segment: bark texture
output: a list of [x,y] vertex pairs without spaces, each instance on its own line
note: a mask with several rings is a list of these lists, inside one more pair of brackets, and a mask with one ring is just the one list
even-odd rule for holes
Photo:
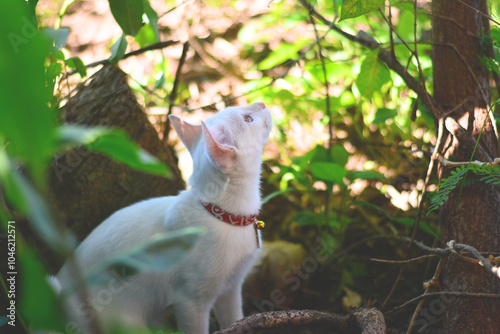
[[[485,122],[485,126],[479,142],[484,153],[480,158],[491,160],[498,156],[498,137],[487,111],[490,103],[489,82],[489,74],[481,64],[480,57],[486,55],[484,41],[481,37],[488,27],[489,23],[484,17],[457,1],[441,0],[434,0],[432,4],[433,38],[434,98],[446,112],[455,109],[451,115],[466,131],[463,135],[473,136],[477,140]],[[500,250],[500,195],[498,189],[481,181],[464,187],[461,193],[458,186],[440,212],[441,237],[443,245],[450,240],[473,246],[481,251],[492,252]],[[500,301],[494,300],[456,297],[448,299],[443,316],[443,333],[497,333],[500,326]],[[458,257],[447,257],[442,276],[443,290],[450,291],[485,293],[500,293],[500,281],[489,274],[480,266],[464,261]],[[458,161],[468,161],[472,154],[472,148],[461,144],[453,135],[445,130],[443,144],[439,149],[448,159]],[[464,0],[467,4],[482,11],[486,10],[486,0]],[[450,170],[440,166],[439,173],[440,178],[448,177]]]
[[159,139],[156,131],[141,108],[127,83],[127,75],[117,67],[106,64],[95,76],[88,85],[80,87],[76,95],[69,100],[64,113],[64,122],[81,125],[118,127],[126,131],[130,137],[144,149],[168,165],[172,173],[171,179],[136,171],[102,154],[88,151],[82,148],[67,152],[56,157],[52,166],[50,181],[54,205],[60,218],[76,235],[81,240],[96,226],[115,211],[138,201],[158,196],[175,195],[185,187],[177,166],[177,159],[172,148],[166,145]]
[[247,334],[260,332],[267,329],[283,329],[287,333],[301,328],[314,333],[363,334],[386,334],[386,326],[384,318],[381,312],[374,308],[365,309],[359,308],[351,310],[347,315],[340,315],[321,312],[310,310],[294,310],[265,312],[252,315],[238,321],[226,328],[213,334]]

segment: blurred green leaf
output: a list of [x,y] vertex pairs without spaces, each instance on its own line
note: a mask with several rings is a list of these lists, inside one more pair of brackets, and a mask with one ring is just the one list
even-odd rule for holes
[[100,127],[86,127],[71,125],[63,125],[58,130],[58,137],[60,141],[60,147],[70,148],[79,145],[83,145],[90,150],[106,154],[116,160],[127,165],[132,168],[146,172],[166,176],[170,176],[170,169],[163,163],[141,148],[129,138],[123,130]]
[[282,44],[275,50],[265,59],[259,63],[258,67],[262,70],[269,69],[281,64],[288,60],[294,60],[298,57],[298,53],[304,45],[306,45],[307,41],[303,40],[301,41],[297,41],[293,44]]
[[306,226],[309,225],[322,225],[324,221],[322,216],[319,214],[313,212],[307,211],[299,211],[293,216],[291,220],[296,222],[297,224]]
[[331,148],[331,154],[333,161],[343,167],[347,164],[350,154],[342,145],[333,145]]
[[134,36],[138,33],[144,23],[142,17],[144,13],[144,0],[108,0],[112,14],[116,21],[121,27],[124,34]]
[[385,108],[378,108],[375,114],[374,118],[372,122],[373,124],[377,124],[384,123],[386,120],[391,119],[398,115],[398,114],[397,110],[393,109]]
[[122,34],[122,35],[113,45],[111,49],[111,55],[109,59],[109,61],[113,64],[117,64],[123,57],[125,53],[128,44],[124,34]]
[[87,69],[85,65],[82,60],[78,57],[72,57],[65,60],[65,64],[72,69],[77,71],[82,78],[86,76],[87,76]]
[[310,169],[315,178],[325,181],[332,182],[339,185],[343,185],[343,180],[347,173],[346,169],[340,165],[335,163],[323,162],[315,162],[310,164]]
[[330,150],[330,152],[324,147],[318,144],[313,150],[313,155],[309,162],[332,162],[344,167],[347,163],[350,155],[348,151],[341,145],[333,145]]
[[31,329],[38,330],[61,332],[65,332],[64,320],[58,299],[53,290],[46,279],[48,274],[42,265],[41,261],[31,249],[24,247],[22,251],[18,251],[20,268],[20,277],[22,277],[20,290],[21,294],[19,307],[25,319],[29,324]]
[[161,40],[159,32],[158,23],[158,18],[159,18],[157,13],[151,6],[149,0],[143,0],[144,12],[149,20],[149,24],[152,28],[156,37],[156,42],[158,42]]
[[158,40],[154,30],[151,24],[148,23],[143,26],[135,37],[135,41],[138,43],[141,48],[144,47],[151,45],[157,42]]
[[0,180],[7,199],[12,206],[27,217],[34,228],[45,241],[56,249],[59,247],[60,243],[54,221],[49,208],[45,200],[21,172],[13,168],[9,158],[4,150],[0,150]]
[[367,52],[367,55],[363,61],[361,65],[360,72],[356,80],[356,84],[362,96],[368,99],[370,99],[375,91],[379,91],[383,85],[391,80],[390,72],[385,65],[380,62],[378,55],[379,50],[375,50]]
[[354,18],[371,12],[384,5],[385,0],[342,0],[340,21],[351,18]]
[[49,43],[42,34],[38,31],[36,19],[33,15],[31,7],[23,1],[4,1],[0,13],[0,64],[0,104],[2,108],[0,115],[0,137],[3,137],[9,142],[14,156],[25,164],[30,174],[38,185],[44,184],[51,151],[53,147],[55,124],[55,117],[49,110],[47,103],[52,95],[50,87],[46,87],[44,62],[49,50]]

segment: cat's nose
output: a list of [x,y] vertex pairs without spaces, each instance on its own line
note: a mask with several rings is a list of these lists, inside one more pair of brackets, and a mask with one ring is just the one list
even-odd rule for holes
[[266,108],[265,104],[261,102],[255,102],[257,103],[253,103],[252,106],[254,106],[258,108],[258,109],[262,109]]

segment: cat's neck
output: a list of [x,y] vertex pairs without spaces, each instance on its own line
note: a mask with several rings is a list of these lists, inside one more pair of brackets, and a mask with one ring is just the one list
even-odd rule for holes
[[261,205],[260,190],[260,173],[255,173],[252,175],[238,175],[238,177],[232,177],[219,173],[208,180],[202,180],[197,176],[190,178],[191,188],[195,195],[201,202],[208,203],[218,206],[224,210],[233,214],[244,216],[258,214]]

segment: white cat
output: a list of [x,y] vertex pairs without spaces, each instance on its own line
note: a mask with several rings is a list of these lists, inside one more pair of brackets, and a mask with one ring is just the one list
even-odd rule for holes
[[[91,290],[92,310],[71,310],[80,329],[88,330],[86,321],[97,312],[103,320],[118,318],[121,324],[145,328],[149,324],[160,321],[167,306],[173,306],[179,329],[187,334],[205,334],[209,332],[209,312],[214,308],[219,324],[223,328],[243,317],[241,289],[244,278],[257,254],[260,243],[260,235],[254,226],[261,204],[259,184],[260,180],[262,150],[271,130],[272,122],[270,112],[262,102],[243,107],[231,107],[219,112],[199,125],[193,125],[175,116],[169,117],[178,135],[191,154],[193,161],[193,173],[189,181],[191,188],[175,196],[155,198],[137,203],[116,212],[102,223],[80,244],[75,253],[75,258],[83,270],[88,270],[104,259],[121,253],[150,239],[153,235],[190,227],[202,227],[206,229],[189,253],[168,272],[144,272],[132,277],[128,282],[112,282],[105,295],[100,289]],[[61,270],[57,277],[62,289],[71,284],[70,271],[67,264]],[[74,295],[70,300],[70,308],[82,306]]]

